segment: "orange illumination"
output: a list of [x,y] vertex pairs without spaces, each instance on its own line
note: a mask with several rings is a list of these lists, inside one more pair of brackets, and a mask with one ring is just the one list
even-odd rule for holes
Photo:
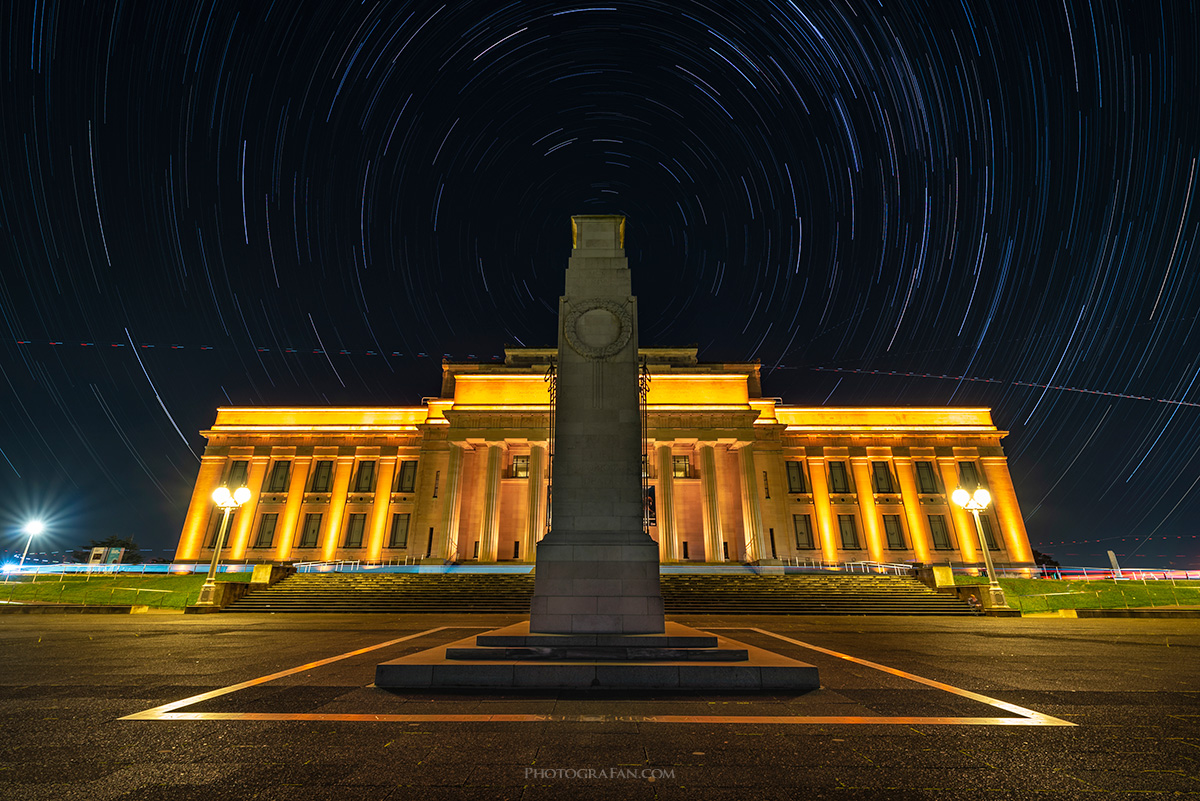
[[947,429],[951,431],[986,431],[999,433],[991,419],[990,408],[907,408],[801,407],[778,406],[774,409],[779,422],[792,428],[817,431],[828,430],[843,430],[859,428],[894,430],[933,429]]

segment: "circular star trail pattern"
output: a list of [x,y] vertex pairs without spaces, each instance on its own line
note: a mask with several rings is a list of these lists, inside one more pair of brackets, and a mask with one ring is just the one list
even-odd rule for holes
[[0,484],[8,548],[24,545],[16,527],[36,511],[52,523],[41,549],[70,548],[90,538],[132,534],[157,556],[174,545],[214,407],[227,404],[412,404],[437,390],[441,357],[494,359],[506,345],[552,346],[572,213],[624,213],[645,346],[698,343],[702,360],[762,360],[766,392],[802,405],[989,405],[1001,427],[1033,544],[1068,564],[1099,564],[1110,547],[1130,564],[1199,567],[1200,446],[1196,166],[1200,151],[1196,3],[1040,2],[612,2],[608,3],[74,2],[9,3],[1,18],[0,204]]

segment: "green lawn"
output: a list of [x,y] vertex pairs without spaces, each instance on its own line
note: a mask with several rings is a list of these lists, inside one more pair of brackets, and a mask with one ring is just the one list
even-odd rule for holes
[[[196,602],[205,579],[205,574],[171,575],[113,575],[93,576],[70,574],[62,577],[55,575],[38,575],[35,583],[32,576],[10,577],[7,583],[0,583],[0,601],[87,604],[136,604],[159,608],[180,608]],[[218,574],[217,581],[248,581],[251,573]]]
[[[1092,581],[1043,579],[1001,578],[1000,582],[1010,606],[1025,612],[1046,612],[1064,609],[1124,608],[1184,605],[1200,605],[1200,581],[1172,581],[1096,580]],[[956,575],[956,584],[987,584],[986,578]]]

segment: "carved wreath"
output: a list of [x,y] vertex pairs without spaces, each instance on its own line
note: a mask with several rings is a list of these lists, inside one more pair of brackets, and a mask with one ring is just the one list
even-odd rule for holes
[[567,313],[564,325],[564,333],[569,346],[585,358],[604,359],[619,353],[628,343],[632,334],[632,317],[626,304],[607,299],[593,298],[575,302]]

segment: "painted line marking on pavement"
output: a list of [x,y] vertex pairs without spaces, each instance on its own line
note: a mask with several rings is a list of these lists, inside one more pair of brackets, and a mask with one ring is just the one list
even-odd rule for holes
[[440,723],[479,722],[606,722],[762,725],[980,725],[1003,726],[1076,726],[1076,724],[980,694],[890,667],[757,628],[735,627],[709,627],[707,631],[751,631],[802,647],[868,667],[1013,713],[1020,717],[876,716],[802,716],[642,715],[471,714],[366,714],[342,713],[193,712],[177,711],[201,702],[403,642],[446,630],[481,628],[441,626],[211,691],[120,718],[124,720],[293,721]]

